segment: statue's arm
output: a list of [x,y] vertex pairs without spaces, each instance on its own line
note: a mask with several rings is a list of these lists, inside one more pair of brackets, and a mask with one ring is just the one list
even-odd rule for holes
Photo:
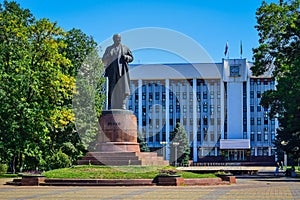
[[129,48],[126,47],[126,52],[124,56],[126,62],[128,63],[132,62],[134,58],[133,57],[132,53]]
[[105,66],[109,65],[110,59],[111,57],[110,52],[110,48],[107,48],[105,51],[105,52],[102,58],[102,61]]

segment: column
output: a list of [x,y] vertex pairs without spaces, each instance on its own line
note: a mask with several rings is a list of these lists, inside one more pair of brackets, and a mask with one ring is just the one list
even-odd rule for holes
[[193,78],[193,132],[193,161],[196,162],[198,161],[198,156],[197,139],[197,107],[197,95],[196,97],[197,91],[197,82],[196,78]]
[[169,116],[169,79],[166,79],[165,82],[165,89],[166,89],[165,93],[166,97],[165,96],[166,100],[165,104],[166,108],[165,116],[166,122],[166,143],[167,141],[166,150],[166,160],[169,160],[170,158],[170,146],[169,142],[170,143],[169,139],[170,135],[170,131]]
[[141,134],[142,132],[142,81],[140,78],[138,81],[138,120],[139,118],[138,123],[138,130]]

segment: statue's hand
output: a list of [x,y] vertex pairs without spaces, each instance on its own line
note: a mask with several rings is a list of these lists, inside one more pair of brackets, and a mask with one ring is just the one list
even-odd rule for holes
[[112,57],[114,54],[113,50],[110,51],[110,56]]
[[121,55],[121,59],[125,61],[127,61],[126,55]]

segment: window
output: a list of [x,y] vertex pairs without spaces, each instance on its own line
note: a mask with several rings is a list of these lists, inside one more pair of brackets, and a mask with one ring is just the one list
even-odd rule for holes
[[236,77],[234,76],[240,76],[240,67],[238,66],[230,66],[230,76]]
[[267,125],[268,123],[268,117],[264,117],[264,125]]
[[162,94],[162,100],[165,101],[166,95],[166,93],[164,91]]
[[172,113],[173,113],[173,105],[170,105],[169,108],[169,112]]
[[250,141],[254,141],[254,134],[255,133],[251,132],[250,137]]
[[149,142],[153,142],[153,132],[149,132]]
[[208,111],[208,107],[207,104],[204,104],[203,107],[203,112],[207,112]]
[[207,99],[207,92],[205,90],[203,93],[203,99]]
[[274,125],[275,125],[275,119],[271,119],[271,124]]
[[197,112],[201,112],[201,106],[199,104],[197,107]]
[[187,106],[185,104],[183,107],[183,112],[186,113],[187,111]]
[[259,91],[257,91],[257,98],[261,98],[261,92]]
[[261,80],[259,79],[257,79],[257,85],[261,85]]
[[198,91],[197,93],[197,100],[200,101],[201,99],[201,95]]
[[250,119],[250,124],[253,125],[254,125],[254,118],[252,116]]
[[203,123],[204,125],[208,125],[208,118],[206,117],[203,118]]
[[257,118],[257,125],[261,125],[261,118]]
[[176,105],[176,112],[179,113],[180,111],[180,105]]
[[211,132],[210,137],[210,141],[214,141],[215,139],[214,134],[215,133]]
[[257,141],[261,141],[262,138],[260,137],[262,136],[260,132],[258,132],[257,137]]
[[156,135],[156,141],[160,141],[160,134],[159,131]]
[[155,99],[158,100],[160,99],[160,93],[159,92],[155,92]]
[[197,136],[197,141],[201,142],[201,135],[198,131]]
[[257,106],[257,112],[261,112],[261,106]]

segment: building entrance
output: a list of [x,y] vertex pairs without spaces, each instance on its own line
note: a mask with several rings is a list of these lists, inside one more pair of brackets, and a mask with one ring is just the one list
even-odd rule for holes
[[241,150],[233,149],[235,150],[228,149],[230,150],[225,150],[225,160],[228,161],[245,161],[246,159],[245,153],[246,154],[245,150]]

